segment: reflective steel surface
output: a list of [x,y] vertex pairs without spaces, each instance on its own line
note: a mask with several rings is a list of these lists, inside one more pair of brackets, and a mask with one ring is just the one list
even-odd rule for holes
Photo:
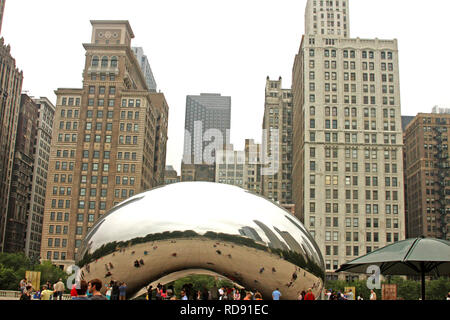
[[201,182],[183,182],[162,187],[137,195],[114,207],[93,226],[83,242],[77,263],[82,269],[82,278],[88,281],[97,278],[108,284],[112,279],[127,282],[127,296],[131,297],[144,286],[177,272],[188,270],[215,272],[251,290],[259,290],[266,299],[270,299],[273,289],[279,288],[284,299],[296,300],[299,292],[312,287],[315,296],[319,296],[323,286],[325,273],[323,258],[316,244],[301,222],[280,206],[264,198],[237,187],[221,184]]

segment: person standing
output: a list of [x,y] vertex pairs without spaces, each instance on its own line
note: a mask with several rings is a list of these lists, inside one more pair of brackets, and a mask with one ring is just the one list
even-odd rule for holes
[[126,289],[127,287],[125,282],[124,282],[120,285],[119,290],[119,300],[126,300]]
[[91,300],[87,297],[86,293],[88,289],[88,285],[86,281],[85,280],[81,280],[80,283],[80,288],[75,290],[77,291],[77,296],[73,296],[72,299],[73,300]]
[[449,292],[446,298],[447,301],[450,301],[450,292]]
[[151,301],[152,300],[152,296],[153,288],[150,284],[147,288],[147,300]]
[[349,289],[349,292],[347,294],[347,300],[355,300],[354,297],[354,293],[353,295],[352,289]]
[[373,289],[372,288],[370,296],[370,300],[377,300],[377,296]]
[[273,301],[274,300],[280,300],[280,298],[282,295],[280,291],[279,292],[279,288],[276,288],[276,290],[272,292]]
[[54,285],[54,300],[62,300],[63,292],[64,294],[65,287],[64,282],[63,284],[62,279],[58,279],[60,280]]
[[26,288],[27,283],[27,279],[25,278],[21,280],[19,284],[19,290],[21,294],[23,293]]
[[306,294],[304,298],[304,300],[308,300],[311,301],[315,300],[315,295],[313,293],[311,288],[309,288],[307,293]]
[[28,285],[27,284],[21,295],[19,300],[31,300],[31,296],[32,286]]
[[234,300],[241,300],[241,297],[240,290],[236,289],[234,293]]
[[70,294],[71,294],[72,299],[78,295],[76,287],[76,285],[75,283],[72,287]]
[[47,286],[48,285],[44,285],[41,293],[41,298],[39,299],[44,300],[51,300],[51,297],[53,293],[53,291],[49,290]]
[[250,292],[246,292],[246,295],[244,299],[242,300],[252,300],[252,293]]
[[112,290],[112,286],[108,285],[110,286],[106,286],[106,296],[107,300],[111,300]]
[[181,292],[181,300],[188,300],[188,298],[185,291],[183,289]]
[[119,285],[117,281],[114,281],[112,284],[112,293],[111,300],[115,300],[113,301],[119,300]]
[[89,299],[92,300],[107,300],[107,298],[103,295],[102,295],[100,291],[102,287],[102,283],[101,280],[97,279],[94,279],[90,281],[88,285],[88,290],[92,295],[93,296]]

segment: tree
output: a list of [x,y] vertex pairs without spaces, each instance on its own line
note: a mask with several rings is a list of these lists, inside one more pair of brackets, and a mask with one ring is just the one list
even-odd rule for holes
[[18,290],[20,280],[22,279],[12,268],[8,268],[1,264],[0,265],[0,289],[5,290]]
[[19,284],[20,281],[25,278],[26,271],[41,271],[41,285],[45,283],[48,279],[52,283],[54,283],[61,279],[66,282],[68,275],[62,270],[54,265],[49,261],[44,261],[40,264],[33,263],[31,260],[22,253],[0,253],[0,290],[18,290]]

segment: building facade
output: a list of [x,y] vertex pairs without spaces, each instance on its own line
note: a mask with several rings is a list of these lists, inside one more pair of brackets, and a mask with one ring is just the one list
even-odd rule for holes
[[412,238],[422,236],[450,240],[449,228],[450,224],[450,184],[448,143],[450,136],[450,114],[433,113],[429,114],[419,113],[407,127],[405,133],[405,145],[406,163],[405,172],[407,188],[406,192],[407,214],[407,235]]
[[349,17],[349,1],[320,1],[308,0],[306,14],[306,29],[293,68],[293,80],[292,89],[294,109],[293,194],[296,216],[302,220],[315,238],[323,253],[327,271],[330,275],[344,263],[357,257],[405,238],[402,138],[398,49],[397,40],[389,40],[350,38]]
[[4,11],[5,5],[6,0],[0,0],[0,33],[1,35],[1,31],[3,22]]
[[234,185],[258,194],[261,194],[261,164],[260,159],[261,145],[256,143],[253,139],[245,139],[245,151],[235,151],[232,145],[227,146],[224,150],[220,150],[217,152],[215,173],[216,175],[215,182]]
[[0,40],[0,131],[0,252],[4,251],[5,236],[8,206],[14,157],[14,152],[17,129],[19,114],[21,93],[23,78],[23,73],[16,68],[16,63],[10,52],[10,46],[4,44],[4,40],[2,37]]
[[25,254],[32,259],[36,259],[40,258],[40,252],[42,237],[44,211],[49,165],[53,123],[55,112],[55,107],[46,97],[32,99],[36,106],[38,113],[37,130],[37,134],[34,140],[33,156],[34,158],[31,192],[25,241]]
[[174,166],[166,166],[165,170],[164,179],[164,184],[166,185],[180,182],[181,180],[181,179],[177,172],[173,167]]
[[34,160],[34,141],[36,137],[37,131],[38,110],[36,105],[28,95],[22,93],[21,99],[15,146],[13,167],[8,208],[5,237],[5,244],[4,251],[13,253],[18,252],[23,252],[25,247],[25,242],[32,186],[32,180]]
[[147,57],[144,53],[144,52],[143,48],[139,47],[132,47],[132,49],[139,63],[141,69],[144,75],[149,91],[153,92],[157,92],[157,85],[149,62]]
[[[229,144],[230,138],[231,106],[231,97],[221,96],[221,94],[211,94],[203,93],[199,95],[187,95],[186,102],[185,130],[183,159],[181,168],[182,172],[182,181],[204,181],[215,182],[215,161],[216,155],[215,150],[223,150]],[[213,136],[217,138],[214,141],[215,147],[210,146]]]
[[83,238],[96,221],[112,207],[136,194],[155,187],[161,179],[160,173],[165,163],[165,150],[160,149],[167,134],[167,124],[157,121],[167,121],[168,113],[161,112],[161,108],[169,108],[151,100],[166,101],[161,97],[152,97],[137,59],[131,48],[131,40],[135,37],[128,21],[92,21],[92,42],[83,45],[86,51],[85,67],[83,73],[83,87],[79,89],[59,89],[55,91],[57,99],[49,167],[49,178],[47,187],[41,253],[41,260],[51,260],[55,264],[65,267],[74,263]]
[[[263,135],[267,135],[264,153],[268,159],[273,158],[275,162],[271,161],[265,161],[270,163],[264,163],[263,167],[271,166],[275,171],[268,170],[268,173],[262,175],[262,192],[265,197],[270,199],[283,205],[292,204],[292,152],[293,130],[293,115],[292,111],[293,105],[291,89],[283,89],[281,76],[277,81],[271,80],[267,76],[265,92],[265,107],[263,125]],[[274,136],[274,130],[278,133]]]

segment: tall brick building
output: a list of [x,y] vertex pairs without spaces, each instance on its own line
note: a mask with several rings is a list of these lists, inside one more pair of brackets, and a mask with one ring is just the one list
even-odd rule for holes
[[[270,80],[268,76],[266,81],[265,96],[265,108],[263,124],[263,132],[266,136],[267,144],[263,145],[265,156],[274,158],[277,163],[263,164],[263,167],[271,166],[276,170],[271,174],[267,174],[261,175],[261,179],[262,195],[283,205],[289,205],[293,203],[292,194],[292,150],[293,128],[293,103],[291,89],[283,89],[281,76],[278,80]],[[275,138],[278,138],[278,145],[275,145]],[[278,134],[274,136],[274,130],[278,130]]]
[[423,236],[450,240],[449,228],[450,224],[450,179],[450,173],[448,143],[450,136],[450,114],[433,113],[429,114],[419,113],[407,127],[404,136],[406,160],[405,172],[407,187],[406,193],[407,215],[407,231],[408,237],[414,237]]
[[21,99],[18,124],[15,142],[14,160],[13,167],[6,225],[5,243],[4,252],[23,252],[25,247],[25,237],[27,226],[32,186],[32,178],[34,163],[34,143],[37,133],[38,110],[36,105],[30,97],[25,94],[21,94]]
[[10,46],[4,44],[4,40],[2,37],[0,40],[0,131],[0,251],[4,251],[5,233],[6,223],[11,181],[13,166],[15,142],[19,115],[21,90],[22,91],[23,73],[16,68],[16,63],[10,52]]
[[168,107],[163,94],[150,93],[138,61],[131,48],[131,40],[135,37],[128,21],[90,21],[93,27],[91,43],[84,44],[86,59],[83,75],[83,87],[79,89],[59,89],[55,92],[57,97],[52,146],[49,168],[49,182],[47,187],[41,255],[41,259],[52,260],[56,265],[65,266],[74,263],[83,238],[96,221],[112,207],[132,196],[163,183],[167,134]]

